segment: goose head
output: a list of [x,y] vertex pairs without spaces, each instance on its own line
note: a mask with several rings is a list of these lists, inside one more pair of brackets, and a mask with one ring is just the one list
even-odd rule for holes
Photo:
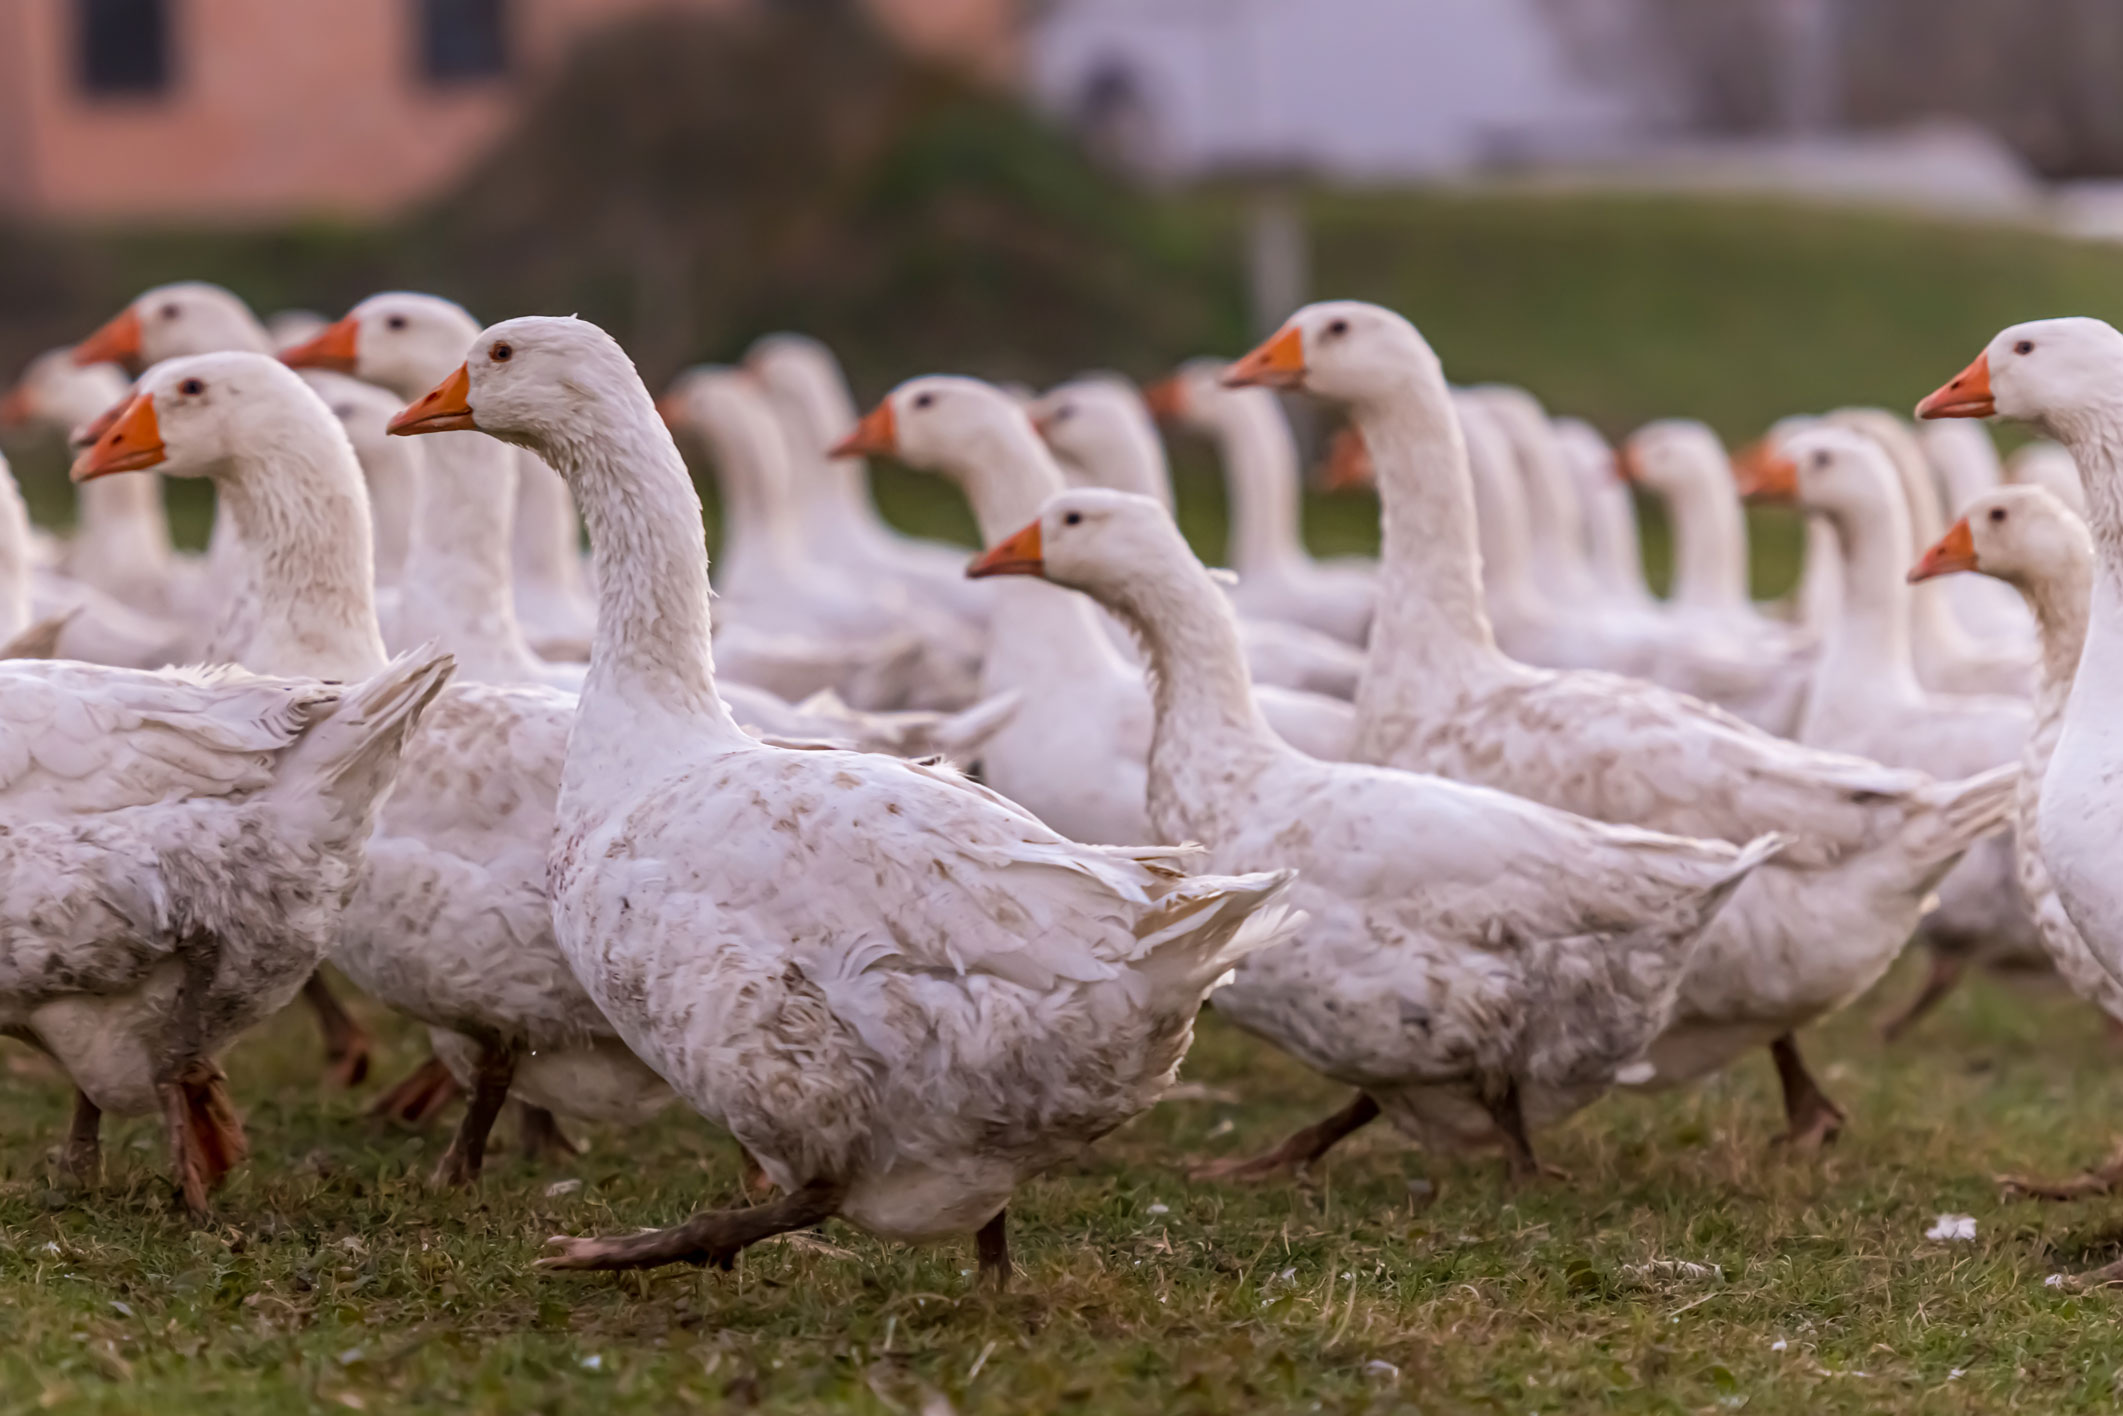
[[983,553],[966,570],[970,578],[1006,575],[1034,576],[1086,593],[1107,604],[1122,608],[1135,602],[1160,570],[1194,559],[1170,514],[1152,498],[1105,488],[1078,488],[1053,496],[1044,503],[1037,519]]
[[1888,455],[1875,441],[1847,428],[1823,424],[1793,435],[1765,462],[1752,494],[1762,499],[1793,502],[1812,515],[1824,516],[1840,527],[1873,524],[1895,519],[1906,522],[1897,475]]
[[115,363],[76,364],[72,347],[63,347],[42,353],[27,366],[13,387],[0,400],[0,427],[42,424],[68,432],[89,422],[124,399],[129,380]]
[[1618,464],[1625,479],[1668,498],[1700,484],[1706,473],[1723,478],[1730,467],[1722,443],[1706,424],[1688,419],[1663,419],[1642,426],[1625,441]]
[[131,395],[71,467],[71,477],[77,483],[116,473],[151,469],[168,474],[226,479],[242,476],[246,467],[272,465],[275,453],[313,442],[321,427],[337,440],[351,466],[352,451],[339,424],[300,376],[267,355],[242,350],[169,359],[158,364],[137,382]]
[[726,366],[702,365],[683,371],[657,403],[657,410],[672,431],[687,430],[704,440],[726,487],[732,479],[769,480],[778,487],[788,480],[787,451],[775,413],[756,379],[744,369]]
[[2028,321],[2000,331],[1968,367],[1917,405],[1919,419],[2000,416],[2030,423],[2066,438],[2086,417],[2123,417],[2123,334],[2105,322],[2083,316]]
[[2084,521],[2052,493],[2038,486],[2007,486],[1983,494],[1971,502],[1967,512],[1907,573],[1911,584],[1954,572],[1975,571],[2023,588],[2053,576],[2082,573],[2093,564],[2092,537]]
[[1224,378],[1232,366],[1231,361],[1210,357],[1199,357],[1183,363],[1171,374],[1144,390],[1145,406],[1157,421],[1195,433],[1213,434],[1226,424],[1233,409],[1265,396],[1260,391],[1227,385]]
[[460,365],[392,418],[388,431],[400,436],[470,429],[534,450],[569,477],[612,465],[611,459],[580,456],[599,441],[638,436],[649,429],[675,459],[675,451],[633,363],[615,339],[599,326],[572,316],[520,316],[480,330]]
[[1133,384],[1117,374],[1100,373],[1081,376],[1053,388],[1034,400],[1027,410],[1038,433],[1080,484],[1110,487],[1168,500],[1163,453],[1149,409]]
[[292,367],[325,369],[357,377],[390,390],[402,400],[414,399],[445,377],[463,358],[480,331],[477,321],[459,305],[440,297],[412,292],[388,292],[370,297],[308,340],[284,351],[281,358]]
[[1361,301],[1327,301],[1305,306],[1292,315],[1276,333],[1230,367],[1222,379],[1227,386],[1300,389],[1333,402],[1358,406],[1389,401],[1405,392],[1412,381],[1442,383],[1442,370],[1434,352],[1409,320],[1386,308]]
[[271,338],[244,301],[225,288],[203,282],[180,282],[149,289],[74,349],[73,358],[80,364],[115,363],[134,373],[167,359],[228,350],[270,352]]
[[856,411],[839,364],[829,347],[819,340],[805,334],[782,332],[760,337],[746,352],[742,366],[756,378],[792,431],[802,427],[810,441],[822,446],[837,437],[856,421]]
[[1044,457],[1044,448],[1024,407],[997,386],[973,378],[953,375],[929,375],[910,379],[897,386],[831,450],[831,455],[887,455],[920,469],[940,472],[961,479],[977,474],[989,461],[1023,454],[1029,447],[1035,457]]

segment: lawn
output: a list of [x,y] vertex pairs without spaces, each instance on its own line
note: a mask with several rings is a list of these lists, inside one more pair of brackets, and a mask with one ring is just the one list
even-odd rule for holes
[[[112,1127],[105,1190],[85,1199],[52,1189],[45,1156],[64,1126],[66,1089],[30,1053],[6,1044],[0,1114],[0,1410],[231,1412],[293,1408],[846,1412],[1666,1412],[2113,1410],[2123,1353],[2116,1298],[2044,1286],[2046,1276],[2110,1260],[2123,1246],[2123,1205],[2002,1199],[1988,1177],[2007,1167],[2065,1171],[2104,1152],[2123,1107],[2119,1054],[2090,1008],[2039,985],[1985,981],[1965,990],[1892,1050],[1870,1036],[1877,996],[1809,1037],[1828,1084],[1853,1112],[1850,1134],[1820,1161],[1785,1157],[1767,1145],[1780,1115],[1766,1058],[1684,1094],[1612,1097],[1546,1138],[1546,1155],[1572,1177],[1508,1192],[1493,1161],[1421,1155],[1383,1131],[1358,1135],[1307,1184],[1254,1188],[1188,1182],[1183,1160],[1262,1145],[1340,1102],[1337,1091],[1210,1017],[1175,1098],[1021,1194],[1011,1209],[1020,1279],[999,1301],[974,1289],[970,1246],[896,1250],[838,1225],[751,1251],[733,1272],[547,1278],[530,1267],[546,1235],[661,1223],[740,1193],[736,1150],[680,1107],[640,1134],[596,1133],[579,1164],[538,1170],[504,1152],[476,1196],[433,1194],[423,1181],[443,1138],[380,1130],[359,1115],[364,1096],[321,1095],[308,1020],[290,1014],[239,1047],[230,1064],[257,1154],[219,1197],[216,1222],[196,1229],[168,1209],[158,1128],[145,1121]],[[1925,1239],[1940,1211],[1975,1216],[1972,1243]],[[412,1031],[384,1020],[387,1072],[415,1059]],[[1915,980],[1907,967],[1881,989],[1899,999]]]
[[[530,1269],[546,1235],[658,1224],[738,1195],[738,1154],[680,1106],[640,1134],[596,1133],[579,1164],[540,1170],[503,1153],[477,1196],[434,1194],[424,1181],[444,1138],[376,1129],[360,1115],[368,1095],[322,1094],[308,1019],[291,1014],[243,1042],[229,1063],[256,1149],[201,1228],[170,1213],[158,1129],[143,1121],[110,1127],[106,1186],[88,1197],[55,1190],[47,1159],[65,1124],[66,1088],[27,1050],[0,1046],[0,1411],[403,1409],[874,1412],[1774,1412],[2112,1410],[2123,1378],[2122,1299],[2043,1283],[2123,1254],[2123,1202],[2052,1205],[2001,1197],[1989,1177],[2006,1168],[2062,1173],[2102,1156],[2123,1119],[2123,1055],[2089,1006],[2028,981],[1978,980],[1892,1050],[1872,1039],[1878,995],[1808,1034],[1815,1063],[1854,1118],[1848,1136],[1819,1161],[1778,1154],[1776,1086],[1762,1057],[1686,1093],[1612,1097],[1544,1139],[1570,1179],[1507,1192],[1494,1161],[1421,1155],[1375,1127],[1338,1151],[1310,1183],[1257,1189],[1188,1182],[1186,1158],[1261,1146],[1340,1103],[1337,1091],[1208,1017],[1179,1096],[1023,1193],[1011,1209],[1019,1285],[999,1301],[972,1288],[970,1246],[919,1251],[884,1247],[840,1225],[758,1248],[731,1273],[557,1279]],[[1353,195],[1316,203],[1320,293],[1384,299],[1417,318],[1460,380],[1510,378],[1617,433],[1652,415],[1693,413],[1738,440],[1782,412],[1869,400],[1902,407],[1961,366],[1999,324],[2036,314],[2123,312],[2123,253],[2020,233],[1718,203]],[[885,467],[879,499],[902,525],[970,540],[965,508],[930,479]],[[1222,499],[1201,448],[1177,448],[1183,521],[1206,555],[1222,545]],[[1375,505],[1360,497],[1308,501],[1308,531],[1322,551],[1374,545]],[[11,444],[39,511],[60,516],[67,502],[52,448]],[[1757,521],[1758,590],[1789,581],[1796,528],[1789,519]],[[414,1031],[380,1015],[385,1079],[417,1057]],[[1925,1238],[1941,1211],[1975,1216],[1972,1242]],[[178,524],[195,544],[205,521],[187,488]],[[1910,960],[1880,990],[1902,998],[1915,984]],[[1666,554],[1655,517],[1645,536],[1655,578]]]

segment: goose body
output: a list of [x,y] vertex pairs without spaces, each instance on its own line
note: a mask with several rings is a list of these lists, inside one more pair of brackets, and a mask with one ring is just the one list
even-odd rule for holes
[[858,753],[779,750],[741,734],[717,696],[708,652],[709,596],[697,501],[676,450],[627,357],[604,332],[577,320],[523,317],[485,331],[460,376],[408,412],[450,426],[475,426],[540,451],[567,476],[590,526],[601,599],[597,638],[569,752],[551,863],[555,928],[576,971],[631,1045],[702,1113],[734,1133],[784,1193],[773,1205],[701,1215],[678,1228],[625,1239],[556,1241],[555,1266],[604,1268],[728,1260],[747,1243],[836,1214],[889,1238],[924,1239],[979,1229],[985,1270],[1007,1273],[1000,1217],[1015,1184],[1147,1106],[1168,1082],[1190,1039],[1194,1009],[1218,976],[1246,954],[1280,941],[1289,926],[1270,905],[1288,876],[1185,877],[1173,851],[1081,847],[951,772]]
[[1028,571],[1090,593],[1138,629],[1149,651],[1159,721],[1149,766],[1152,822],[1166,838],[1203,841],[1218,871],[1259,870],[1272,860],[1298,869],[1291,899],[1308,917],[1297,939],[1248,958],[1215,1000],[1216,1009],[1331,1077],[1357,1087],[1400,1128],[1431,1145],[1502,1144],[1520,1174],[1536,1169],[1527,1133],[1592,1101],[1634,1065],[1667,1024],[1684,968],[1706,924],[1740,880],[1775,848],[1773,838],[1744,849],[1594,823],[1479,787],[1387,768],[1312,760],[1280,741],[1260,716],[1240,657],[1234,616],[1163,510],[1145,497],[1078,490],[1050,499],[1038,520],[982,562],[998,570]]
[[1936,884],[1973,842],[2001,827],[2010,811],[2014,772],[2008,768],[1952,784],[1775,739],[1704,703],[1649,684],[1598,673],[1531,670],[1502,656],[1489,632],[1475,565],[1472,498],[1458,424],[1437,358],[1405,319],[1374,305],[1337,301],[1305,308],[1234,370],[1233,377],[1299,386],[1348,404],[1376,463],[1385,514],[1382,611],[1359,701],[1359,758],[1490,786],[1598,820],[1738,842],[1781,831],[1791,845],[1748,879],[1713,926],[1684,979],[1674,1025],[1651,1051],[1658,1081],[1680,1081],[1722,1064],[1747,1046],[1774,1039],[1795,1135],[1811,1142],[1833,1133],[1842,1119],[1801,1067],[1790,1030],[1850,1001],[1877,980],[1898,954]]

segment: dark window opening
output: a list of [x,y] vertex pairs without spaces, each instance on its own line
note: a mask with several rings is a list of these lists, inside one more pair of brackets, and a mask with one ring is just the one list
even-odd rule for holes
[[169,82],[169,0],[77,0],[79,76],[82,90],[95,95],[147,95],[162,92]]
[[507,72],[508,54],[505,0],[418,0],[421,70],[428,80],[443,82],[494,77]]

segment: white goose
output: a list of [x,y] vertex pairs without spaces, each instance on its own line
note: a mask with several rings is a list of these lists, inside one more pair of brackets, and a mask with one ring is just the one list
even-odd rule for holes
[[1249,958],[1214,999],[1217,1010],[1329,1076],[1361,1089],[1356,1103],[1260,1160],[1212,1168],[1212,1173],[1258,1175],[1316,1160],[1334,1141],[1380,1113],[1427,1145],[1501,1144],[1514,1178],[1539,1174],[1529,1132],[1590,1103],[1633,1066],[1669,1021],[1683,970],[1707,923],[1742,878],[1775,849],[1774,837],[1745,849],[1595,823],[1481,788],[1386,768],[1319,762],[1287,747],[1262,719],[1240,654],[1234,614],[1165,511],[1148,497],[1086,489],[1052,497],[1034,522],[979,560],[971,574],[1031,574],[1087,592],[1136,629],[1149,653],[1158,715],[1148,788],[1153,824],[1164,837],[1205,842],[1216,870],[1255,870],[1272,861],[1298,869],[1291,898],[1308,916],[1297,940]]
[[[1943,489],[1944,520],[1962,517],[1976,500],[2004,484],[2003,466],[1989,433],[1980,425],[1963,419],[1923,423],[1917,430],[1918,440]],[[2017,646],[2032,642],[2035,631],[2027,606],[2010,585],[1986,576],[1957,576],[1946,582],[1956,616],[1978,638]]]
[[[306,366],[302,375],[344,427],[361,467],[369,502],[379,608],[386,618],[396,608],[403,584],[424,469],[421,445],[389,436],[386,425],[405,401],[386,389],[349,376]],[[90,483],[84,490],[134,480],[122,478]]]
[[[2039,631],[2042,654],[2032,729],[2025,742],[2015,820],[2016,860],[2020,889],[2040,929],[2042,942],[2057,970],[2073,990],[2115,1019],[2123,1020],[2123,985],[2090,949],[2064,909],[2040,847],[2039,809],[2042,787],[2058,739],[2086,637],[2094,572],[2094,546],[2084,521],[2045,488],[2012,485],[1981,493],[1966,505],[1965,513],[1909,572],[1913,581],[1973,570],[2021,593]],[[2008,1175],[1999,1180],[2009,1190],[2059,1200],[2109,1192],[2123,1184],[2123,1147],[2102,1165],[2063,1182]],[[2113,1265],[2082,1277],[2081,1282],[2110,1282],[2123,1272]]]
[[[1767,467],[1758,494],[1796,501],[1810,515],[1830,520],[1843,553],[1843,609],[1824,639],[1797,735],[1798,741],[1945,778],[1967,776],[1996,765],[2020,761],[2032,727],[2032,705],[2016,696],[1933,695],[1919,683],[1910,644],[1912,586],[1905,581],[1908,522],[1901,487],[1886,454],[1872,439],[1825,424],[1789,439]],[[2038,929],[2016,883],[2015,842],[2002,833],[1976,844],[1939,886],[1940,905],[1925,916],[1917,934],[1932,953],[1932,974],[1915,1000],[1886,1024],[1883,1033],[1892,1040],[1951,991],[1973,961],[1998,966],[2040,963],[2044,956]]]
[[918,1241],[978,1230],[981,1269],[1001,1282],[1009,1272],[1003,1213],[1015,1186],[1152,1103],[1185,1053],[1199,1001],[1232,964],[1287,937],[1291,921],[1271,903],[1290,876],[1184,877],[1170,851],[1079,846],[954,774],[872,755],[777,750],[740,733],[717,695],[709,649],[709,593],[697,495],[627,355],[600,329],[577,320],[527,316],[485,330],[462,371],[408,412],[408,426],[476,427],[539,451],[563,471],[588,517],[601,596],[598,635],[570,749],[551,866],[556,928],[576,971],[627,1038],[694,1106],[745,1144],[783,1196],[757,1208],[702,1213],[678,1227],[625,1238],[554,1240],[553,1268],[636,1268],[678,1262],[729,1264],[747,1244],[837,1215],[883,1237]]
[[1738,842],[1781,831],[1792,844],[1748,879],[1713,926],[1684,981],[1675,1024],[1650,1052],[1659,1082],[1681,1081],[1723,1064],[1745,1048],[1769,1041],[1780,1069],[1792,1141],[1813,1145],[1837,1133],[1843,1116],[1803,1068],[1792,1030],[1862,994],[1896,958],[1933,888],[1973,841],[2001,827],[2010,811],[2015,771],[2004,769],[1950,784],[1776,739],[1696,700],[1614,675],[1530,670],[1497,651],[1480,599],[1469,472],[1451,397],[1435,355],[1406,319],[1372,304],[1333,302],[1308,306],[1232,370],[1234,380],[1302,388],[1348,406],[1377,466],[1384,518],[1383,590],[1367,675],[1357,698],[1362,731],[1357,757],[1499,788],[1592,818]]
[[2015,485],[2039,486],[2047,490],[2084,521],[2088,513],[2087,501],[2076,461],[2069,450],[2053,442],[2037,439],[2016,450],[2007,461],[2008,480]]
[[696,433],[707,446],[721,496],[722,548],[717,561],[718,630],[740,625],[756,634],[795,635],[840,648],[855,675],[910,641],[917,646],[912,690],[906,697],[916,707],[962,707],[977,695],[984,636],[948,611],[915,602],[902,582],[832,562],[806,536],[789,449],[771,405],[752,376],[738,369],[701,366],[682,373],[658,403],[673,430]]
[[595,600],[587,582],[580,518],[563,481],[544,461],[526,453],[518,458],[511,561],[513,569],[516,614],[532,651],[545,661],[578,663],[585,660],[594,631]]
[[253,677],[236,670],[145,673],[74,663],[0,666],[0,1031],[49,1053],[75,1086],[75,1109],[62,1163],[78,1180],[93,1181],[99,1169],[101,1115],[162,1115],[178,1195],[195,1214],[205,1212],[208,1192],[248,1149],[216,1056],[240,1033],[290,1002],[327,953],[358,875],[380,796],[390,787],[407,736],[450,672],[448,656],[429,652],[394,662],[355,686]]
[[[1167,460],[1148,407],[1132,383],[1116,375],[1089,375],[1060,385],[1034,401],[1026,411],[1074,485],[1101,486],[1148,495],[1169,509],[1174,505]],[[1259,683],[1352,698],[1363,664],[1362,652],[1343,640],[1288,621],[1241,616],[1240,629],[1251,675]]]
[[2086,642],[2039,799],[2039,849],[2067,914],[2096,959],[2123,981],[2123,873],[2115,869],[2116,842],[2123,837],[2123,800],[2113,788],[2123,769],[2123,719],[2115,708],[2123,678],[2123,471],[2123,336],[2106,322],[2084,317],[2031,321],[2002,330],[1967,369],[1918,404],[1919,418],[2003,416],[2031,423],[2070,450],[2079,467],[2095,554]]
[[804,335],[781,333],[762,337],[746,352],[745,368],[761,381],[780,421],[797,480],[806,536],[821,558],[903,585],[922,605],[941,605],[977,630],[984,628],[990,607],[986,588],[966,579],[963,572],[969,552],[960,547],[905,535],[886,523],[872,500],[866,463],[860,457],[832,455],[829,450],[857,420],[857,408],[837,360],[822,342]]
[[1646,580],[1635,505],[1616,452],[1592,424],[1580,418],[1564,417],[1553,420],[1554,433],[1574,478],[1585,517],[1590,566],[1605,597],[1626,613],[1655,616],[1661,609]]
[[[376,999],[428,1024],[443,1064],[426,1067],[378,1105],[415,1120],[447,1101],[456,1078],[471,1100],[436,1178],[466,1184],[480,1173],[488,1131],[510,1092],[545,1111],[627,1124],[651,1114],[669,1099],[659,1079],[626,1049],[575,981],[553,941],[544,864],[574,698],[556,689],[466,684],[451,686],[431,709],[369,848],[369,866],[347,911],[332,961]],[[256,669],[337,678],[363,677],[385,661],[374,601],[368,514],[361,474],[342,428],[298,374],[265,355],[226,353],[164,361],[144,376],[128,409],[77,466],[76,477],[147,468],[213,479],[245,549],[249,572],[214,657]],[[536,1144],[560,1144],[557,1134],[534,1127]]]
[[[989,742],[981,757],[983,781],[1072,839],[1115,844],[1153,839],[1145,802],[1145,763],[1154,717],[1141,671],[1118,652],[1090,601],[1050,586],[1012,581],[995,586],[983,683],[986,693],[1020,692],[1025,700],[1013,723]],[[999,389],[974,379],[930,375],[902,383],[862,421],[836,451],[888,455],[953,478],[967,495],[984,536],[996,541],[1011,533],[1066,483],[1023,410]],[[1321,696],[1264,689],[1263,702],[1274,728],[1302,751],[1329,758],[1344,756],[1352,714],[1348,704]]]
[[1197,358],[1145,392],[1153,413],[1212,438],[1223,464],[1230,524],[1227,558],[1241,579],[1230,594],[1241,615],[1298,623],[1358,646],[1365,642],[1376,592],[1376,565],[1353,558],[1315,560],[1302,541],[1298,451],[1288,421],[1271,393],[1225,388],[1220,381],[1225,361]]

